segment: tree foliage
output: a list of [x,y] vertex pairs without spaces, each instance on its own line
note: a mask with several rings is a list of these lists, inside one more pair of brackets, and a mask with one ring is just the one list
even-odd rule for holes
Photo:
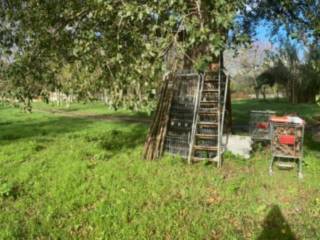
[[247,7],[244,12],[244,25],[248,28],[252,28],[262,20],[271,22],[274,33],[275,33],[284,29],[293,37],[306,41],[311,40],[319,44],[320,38],[320,24],[319,20],[320,16],[320,0],[250,0]]
[[[232,28],[236,12],[244,6],[244,0],[235,1],[227,0],[211,1],[195,0],[191,1],[173,0],[147,1],[143,0],[117,1],[106,0],[76,1],[42,1],[36,0],[24,1],[14,0],[1,1],[0,20],[0,46],[3,54],[13,59],[2,75],[11,81],[16,88],[20,87],[24,88],[23,93],[15,91],[16,96],[26,99],[34,95],[45,94],[63,83],[57,79],[57,74],[68,64],[80,68],[88,74],[98,72],[94,81],[81,84],[99,89],[104,88],[110,93],[110,98],[117,96],[122,92],[121,99],[129,92],[137,92],[143,89],[154,89],[157,85],[157,77],[164,67],[163,58],[174,44],[179,43],[176,50],[185,55],[189,53],[188,57],[193,65],[202,66],[211,62],[213,57],[218,55],[225,45],[228,30]],[[190,55],[193,49],[201,49],[198,54]],[[79,85],[75,83],[74,89],[75,93]],[[32,87],[40,85],[40,90]],[[134,85],[137,89],[131,90]],[[84,82],[89,81],[85,77]]]
[[[312,39],[315,43],[319,38],[319,0],[298,1],[284,0],[279,1],[233,0],[151,0],[111,0],[67,1],[57,0],[49,1],[31,0],[27,1],[17,0],[0,0],[0,50],[2,67],[1,75],[10,91],[5,92],[27,103],[35,96],[48,96],[49,92],[59,89],[67,92],[80,93],[80,96],[89,97],[94,90],[108,92],[111,105],[118,106],[124,103],[129,105],[144,104],[149,98],[160,83],[159,78],[167,66],[164,60],[174,45],[176,59],[180,56],[189,61],[188,66],[202,70],[212,63],[225,47],[228,39],[233,43],[238,44],[248,41],[247,35],[248,25],[253,26],[258,20],[265,19],[272,21],[275,27],[286,26],[291,33],[306,33],[297,37]],[[61,81],[61,72],[70,69],[71,79]]]
[[299,60],[296,46],[288,41],[279,52],[271,56],[272,64],[271,66],[257,77],[258,86],[256,87],[261,88],[267,85],[271,87],[276,84],[283,86],[286,91],[286,95],[291,103],[306,102],[314,103],[316,100],[316,96],[320,91],[320,72],[318,67],[320,59],[320,47],[315,45],[311,45],[308,50],[305,62]]

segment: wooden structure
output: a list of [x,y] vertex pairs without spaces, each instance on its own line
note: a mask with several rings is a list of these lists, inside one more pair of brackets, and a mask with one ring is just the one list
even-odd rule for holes
[[222,141],[223,132],[225,131],[226,108],[230,99],[229,94],[229,78],[224,72],[220,66],[209,72],[201,73],[196,73],[192,71],[181,71],[166,75],[153,121],[148,136],[145,146],[144,158],[151,160],[155,159],[161,156],[164,151],[173,154],[179,155],[188,160],[189,163],[201,161],[205,161],[216,162],[218,166],[221,166],[222,160],[222,154],[224,150],[224,145]]

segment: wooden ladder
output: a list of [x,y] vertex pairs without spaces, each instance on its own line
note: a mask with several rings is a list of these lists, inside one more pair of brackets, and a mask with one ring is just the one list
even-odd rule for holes
[[222,140],[223,130],[223,125],[225,113],[225,106],[227,91],[228,78],[222,80],[221,72],[220,68],[217,72],[210,72],[202,75],[199,81],[198,91],[195,98],[196,99],[193,124],[191,134],[190,146],[188,160],[189,163],[201,161],[205,161],[216,162],[218,167],[220,167],[222,162],[221,156],[223,152]]

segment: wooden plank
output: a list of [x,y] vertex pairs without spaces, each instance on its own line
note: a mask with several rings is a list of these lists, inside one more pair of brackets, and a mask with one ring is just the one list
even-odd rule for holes
[[194,145],[194,150],[211,151],[217,151],[218,148],[215,146],[208,146],[198,145]]
[[205,78],[204,83],[211,82],[218,82],[218,80],[216,79],[206,79]]
[[208,122],[198,122],[198,126],[201,125],[199,126],[205,127],[209,127],[209,128],[213,127],[217,127],[218,125],[218,123]]
[[205,89],[201,92],[206,93],[218,93],[219,91],[220,90],[210,89]]
[[208,161],[211,162],[218,162],[217,158],[207,158],[193,157],[192,160],[194,162]]
[[199,103],[204,104],[217,104],[218,102],[218,100],[214,100],[216,101],[202,101]]
[[296,164],[293,162],[276,162],[275,165],[277,165],[279,168],[288,169],[294,168]]
[[199,112],[199,115],[214,116],[218,114],[219,113],[215,112]]
[[213,139],[219,135],[213,134],[196,134],[196,137],[200,139],[212,140]]

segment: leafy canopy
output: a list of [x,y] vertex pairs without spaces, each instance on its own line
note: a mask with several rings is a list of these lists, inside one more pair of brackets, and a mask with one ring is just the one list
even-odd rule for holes
[[[0,20],[0,42],[1,54],[14,60],[5,71],[4,78],[10,78],[13,85],[13,91],[23,98],[28,98],[34,95],[46,94],[56,88],[61,88],[61,82],[57,81],[56,76],[66,64],[74,64],[82,66],[87,73],[99,72],[94,83],[97,89],[107,88],[111,95],[121,89],[126,92],[131,84],[140,84],[142,88],[154,87],[154,80],[157,75],[164,67],[163,58],[175,43],[179,42],[183,32],[183,41],[178,44],[177,51],[183,54],[193,49],[205,46],[205,55],[203,51],[200,59],[192,59],[193,63],[204,59],[210,63],[212,56],[217,56],[224,47],[228,29],[232,28],[235,15],[238,10],[244,7],[244,0],[234,1],[229,0],[207,1],[160,0],[155,1],[139,0],[115,1],[111,0],[71,1],[41,1],[37,0],[23,1],[9,1],[1,1]],[[15,91],[18,86],[23,88],[22,92]],[[37,84],[41,88],[34,88]]]
[[[285,26],[293,33],[305,33],[308,39],[319,40],[319,1],[282,0],[278,1],[236,0],[110,0],[67,1],[59,0],[48,1],[32,0],[27,1],[17,0],[0,0],[0,50],[2,70],[0,80],[6,83],[6,94],[17,97],[23,101],[39,95],[48,96],[49,92],[57,89],[69,92],[80,92],[84,96],[106,89],[113,105],[120,105],[126,102],[131,105],[137,102],[145,103],[159,83],[159,76],[166,66],[164,59],[175,46],[174,57],[183,56],[184,60],[188,59],[192,65],[203,69],[216,58],[225,47],[228,39],[233,43],[240,44],[249,40],[246,35],[259,19],[267,19],[273,22],[275,27]],[[61,74],[70,68],[72,77],[67,81],[61,80]],[[238,15],[243,17],[241,21],[236,21]],[[227,34],[230,30],[234,34]]]

